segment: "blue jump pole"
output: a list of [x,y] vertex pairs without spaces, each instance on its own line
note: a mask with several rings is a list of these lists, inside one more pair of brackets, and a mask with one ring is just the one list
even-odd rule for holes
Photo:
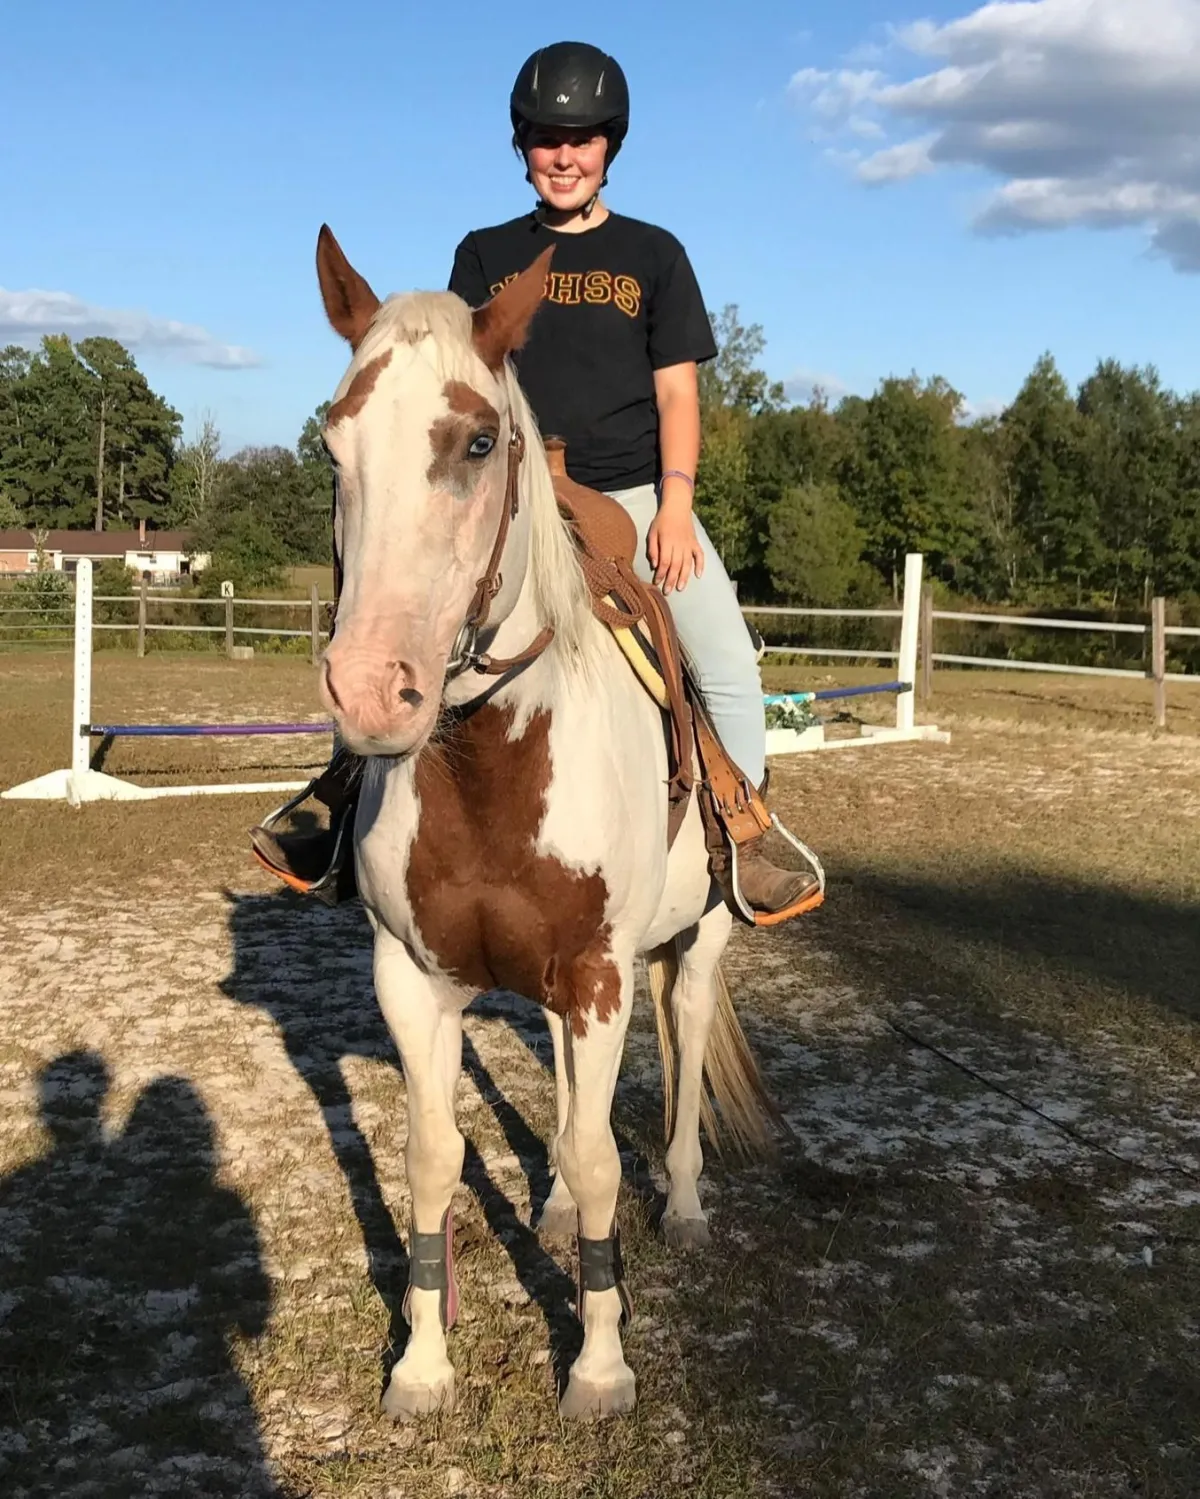
[[776,694],[764,697],[764,705],[777,705],[789,702],[804,703],[844,699],[871,695],[908,693],[913,690],[911,683],[897,681],[890,683],[827,689],[797,693]]

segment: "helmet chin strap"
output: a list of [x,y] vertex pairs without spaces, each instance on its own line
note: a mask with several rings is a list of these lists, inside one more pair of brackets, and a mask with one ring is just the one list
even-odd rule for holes
[[[607,166],[600,185],[588,201],[577,212],[586,220],[590,219],[597,203],[601,192],[608,184]],[[545,199],[539,195],[535,207],[535,212],[553,213],[562,211],[557,209]],[[533,179],[527,163],[525,178],[528,184],[533,185]]]

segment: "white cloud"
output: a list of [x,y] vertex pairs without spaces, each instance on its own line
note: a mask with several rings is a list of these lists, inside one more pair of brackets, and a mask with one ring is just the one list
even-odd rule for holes
[[879,184],[902,181],[933,172],[936,168],[930,153],[936,141],[936,136],[924,136],[882,149],[859,163],[855,172],[860,181],[869,184]]
[[892,63],[925,69],[904,80],[889,79],[880,69],[804,70],[793,78],[788,91],[811,110],[823,129],[861,135],[860,121],[875,122],[890,142],[853,167],[862,182],[880,184],[950,167],[978,168],[1001,181],[975,220],[980,232],[1007,233],[1068,227],[1142,227],[1149,232],[1152,248],[1180,271],[1200,272],[1200,3],[1196,0],[993,0],[943,25],[923,20],[893,32]]
[[1000,397],[986,397],[976,401],[964,398],[960,407],[959,419],[962,424],[966,425],[1002,415],[1010,403]]
[[794,404],[809,404],[819,390],[832,405],[851,392],[849,386],[835,375],[803,369],[798,369],[783,380],[785,399]]
[[0,342],[35,343],[46,335],[65,334],[76,341],[95,336],[114,338],[132,351],[164,356],[188,363],[223,369],[245,369],[261,365],[260,357],[248,348],[222,343],[202,327],[153,316],[144,312],[103,308],[86,303],[70,293],[38,290],[8,291],[0,287]]

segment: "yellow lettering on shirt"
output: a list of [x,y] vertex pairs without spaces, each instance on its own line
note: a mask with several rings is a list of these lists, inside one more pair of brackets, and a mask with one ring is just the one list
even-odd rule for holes
[[636,317],[641,303],[641,287],[637,280],[630,276],[622,275],[614,278],[613,286],[615,303],[622,312],[631,317]]
[[584,274],[584,288],[583,293],[585,301],[594,305],[607,304],[612,298],[612,279],[609,273],[605,271],[592,271]]
[[[548,272],[543,292],[544,299],[556,304],[565,306],[614,304],[621,312],[632,318],[638,316],[642,303],[642,288],[636,278],[626,275],[613,276],[609,271],[596,270],[587,272]],[[512,273],[489,287],[490,296],[495,296],[508,284],[516,279],[518,273]]]
[[579,305],[581,298],[582,273],[553,272],[549,274],[550,286],[547,296],[548,300],[563,305]]

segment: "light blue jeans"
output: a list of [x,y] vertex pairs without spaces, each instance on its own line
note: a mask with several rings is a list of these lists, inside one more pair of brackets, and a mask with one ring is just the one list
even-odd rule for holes
[[[694,526],[705,557],[704,575],[691,578],[682,592],[674,591],[667,598],[683,648],[691,660],[713,722],[729,754],[756,787],[761,785],[765,772],[765,718],[761,681],[755,650],[738,605],[734,588],[717,553],[697,517]],[[658,510],[655,486],[646,485],[610,493],[633,517],[639,538],[634,567],[644,581],[651,582],[653,574],[646,553],[647,532]]]

